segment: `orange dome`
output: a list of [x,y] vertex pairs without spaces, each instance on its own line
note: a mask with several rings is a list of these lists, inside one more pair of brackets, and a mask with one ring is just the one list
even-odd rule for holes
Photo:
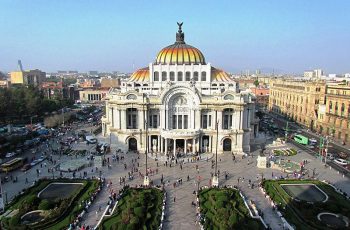
[[212,81],[227,82],[233,82],[234,80],[224,71],[220,69],[215,69],[217,68],[212,67],[211,72],[211,79]]
[[178,42],[174,44],[164,48],[158,53],[155,64],[180,64],[178,65],[185,64],[205,64],[205,60],[204,56],[199,49],[184,43],[178,43]]
[[149,68],[147,67],[140,69],[134,72],[131,76],[129,80],[129,82],[139,82],[148,81],[149,79]]
[[184,40],[184,33],[183,33],[181,28],[183,23],[177,23],[179,27],[179,29],[177,33],[176,34],[176,42],[172,45],[166,47],[161,50],[158,54],[156,58],[155,64],[180,64],[178,65],[187,64],[206,64],[205,61],[204,55],[202,54],[200,50],[192,46],[186,44]]

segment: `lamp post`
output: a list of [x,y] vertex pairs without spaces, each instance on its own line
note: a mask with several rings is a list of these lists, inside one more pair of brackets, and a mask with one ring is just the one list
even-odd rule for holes
[[[150,182],[150,180],[148,176],[148,148],[149,144],[148,137],[148,98],[146,95],[146,116],[145,120],[146,130],[145,135],[146,133],[146,148],[145,152],[146,158],[146,164],[145,171],[144,184],[145,186],[149,186]],[[143,94],[143,103],[144,105],[144,100],[145,94]]]
[[217,119],[216,124],[216,136],[217,136],[216,140],[216,144],[215,161],[215,171],[214,175],[212,179],[212,186],[214,187],[218,187],[219,183],[219,181],[217,169],[217,159],[218,143],[218,126],[219,122]]
[[32,127],[32,122],[33,124],[32,119],[38,116],[36,115],[30,117],[31,129]]

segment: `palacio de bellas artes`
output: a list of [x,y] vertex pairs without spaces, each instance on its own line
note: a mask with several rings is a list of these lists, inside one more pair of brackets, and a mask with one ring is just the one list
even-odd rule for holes
[[122,81],[120,89],[112,88],[106,98],[106,114],[102,119],[102,133],[105,137],[109,137],[112,144],[115,143],[126,151],[138,151],[142,153],[146,152],[174,158],[214,152],[221,154],[245,154],[250,152],[250,144],[258,130],[258,121],[255,115],[255,96],[247,92],[239,92],[237,83],[228,73],[207,63],[203,54],[200,50],[185,43],[185,35],[182,29],[182,23],[178,23],[178,29],[175,43],[160,50],[154,61],[147,66],[136,71],[129,78]]

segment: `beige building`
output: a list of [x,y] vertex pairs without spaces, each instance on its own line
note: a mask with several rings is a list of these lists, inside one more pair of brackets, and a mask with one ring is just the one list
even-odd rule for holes
[[320,105],[324,104],[326,85],[324,81],[306,81],[288,80],[276,79],[270,81],[269,109],[271,111],[285,116],[290,118],[295,121],[309,128],[314,129],[318,127],[318,116]]
[[171,157],[176,157],[204,152],[215,152],[217,148],[218,153],[241,153],[250,151],[250,143],[258,129],[255,117],[255,97],[249,93],[241,93],[237,90],[235,81],[230,75],[206,62],[203,53],[198,49],[185,43],[180,23],[175,43],[160,50],[154,62],[145,67],[138,70],[128,79],[122,80],[120,88],[111,90],[106,99],[106,115],[102,119],[102,133],[106,136],[110,136],[111,140],[118,143],[126,150],[137,150],[165,154]]
[[46,77],[46,73],[41,71],[37,69],[33,70],[23,71],[14,71],[10,73],[11,84],[13,85],[20,84],[27,85],[31,85],[37,87],[39,87]]
[[108,92],[108,90],[91,89],[92,90],[83,90],[79,91],[79,98],[81,102],[86,103],[98,103],[102,101],[106,96]]
[[336,139],[340,141],[345,143],[350,144],[350,85],[332,84],[330,83],[327,85],[326,100],[325,104],[320,112],[319,117],[319,124],[317,128],[317,131],[323,134],[328,135],[332,135]]

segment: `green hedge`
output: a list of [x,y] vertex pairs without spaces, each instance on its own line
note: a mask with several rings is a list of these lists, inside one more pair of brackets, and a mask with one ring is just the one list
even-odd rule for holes
[[[290,224],[296,226],[296,229],[306,230],[311,229],[330,229],[317,219],[317,215],[322,212],[331,212],[344,215],[350,219],[350,202],[343,196],[337,192],[330,186],[322,182],[315,180],[265,180],[262,184],[266,192],[277,205],[279,210]],[[305,201],[297,201],[287,194],[280,184],[314,184],[316,185],[327,194],[329,198],[327,202],[319,202],[309,203]]]
[[119,201],[117,206],[116,211],[112,216],[104,220],[100,226],[100,229],[109,230],[126,230],[155,229],[155,230],[159,228],[162,212],[163,192],[158,189],[152,188],[148,188],[144,189],[140,188],[129,188],[124,191],[123,196]]
[[[20,213],[10,218],[3,218],[1,221],[1,225],[6,229],[63,229],[68,226],[75,216],[81,212],[83,208],[79,204],[83,201],[89,198],[90,194],[98,188],[99,182],[95,180],[82,180],[60,179],[50,180],[44,179],[38,181],[35,186],[32,187],[25,190],[23,194],[15,198],[6,206],[6,210],[13,210],[18,209]],[[61,199],[56,202],[38,198],[37,194],[48,185],[55,182],[68,183],[83,183],[83,187],[79,189],[68,199]],[[38,209],[49,210],[49,215],[44,221],[31,225],[23,226],[20,222],[20,217],[26,213]]]
[[200,191],[199,196],[200,206],[202,217],[204,217],[201,222],[205,230],[206,229],[215,230],[238,229],[254,230],[265,229],[261,222],[250,217],[249,212],[245,205],[243,200],[240,196],[239,191],[232,189],[228,189],[208,188]]

